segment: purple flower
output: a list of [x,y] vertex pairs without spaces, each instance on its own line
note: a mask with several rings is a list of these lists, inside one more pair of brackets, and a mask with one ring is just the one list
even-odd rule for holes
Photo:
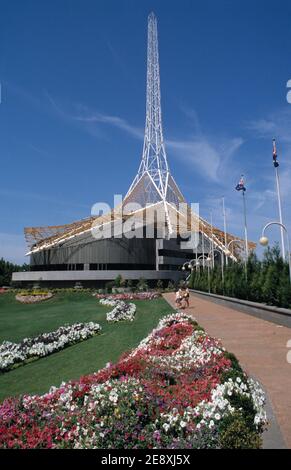
[[158,441],[162,440],[161,439],[161,436],[159,431],[157,429],[155,432],[154,430],[153,437],[153,438],[157,440]]

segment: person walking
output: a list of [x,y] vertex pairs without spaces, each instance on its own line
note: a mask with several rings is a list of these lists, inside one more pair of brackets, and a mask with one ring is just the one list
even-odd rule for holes
[[180,308],[181,307],[181,303],[183,298],[181,289],[180,287],[176,293],[176,298],[175,300],[176,308]]
[[184,309],[187,307],[189,307],[189,290],[184,285],[181,289],[181,298],[182,296],[181,304],[181,308]]
[[189,289],[187,286],[184,288],[183,297],[185,304],[186,307],[189,308],[189,302],[190,294]]

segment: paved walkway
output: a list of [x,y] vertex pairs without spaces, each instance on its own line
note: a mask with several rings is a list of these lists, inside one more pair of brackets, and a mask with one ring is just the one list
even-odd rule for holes
[[[249,315],[201,298],[191,292],[190,307],[185,311],[195,317],[200,325],[212,336],[220,339],[227,350],[234,353],[247,373],[256,377],[266,389],[287,447],[291,449],[291,365],[287,361],[287,341],[291,339],[291,328],[284,327]],[[165,299],[174,306],[174,293],[164,294]]]

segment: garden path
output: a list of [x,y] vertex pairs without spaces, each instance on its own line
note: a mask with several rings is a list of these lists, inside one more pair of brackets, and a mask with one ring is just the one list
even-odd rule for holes
[[[267,392],[284,439],[288,448],[291,448],[291,365],[287,361],[287,353],[291,354],[287,347],[287,341],[291,340],[291,328],[284,327],[255,317],[231,308],[217,304],[209,300],[203,299],[191,292],[190,297],[190,307],[184,311],[195,317],[198,322],[210,335],[220,339],[227,350],[235,354],[243,368],[248,374],[257,378]],[[167,293],[163,297],[174,307],[175,293]]]

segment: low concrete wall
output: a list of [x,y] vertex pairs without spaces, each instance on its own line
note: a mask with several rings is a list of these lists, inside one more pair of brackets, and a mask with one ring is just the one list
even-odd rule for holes
[[291,309],[280,308],[264,304],[220,295],[199,291],[192,289],[191,290],[194,294],[202,297],[206,297],[207,299],[216,303],[230,307],[234,309],[257,317],[271,322],[291,328]]
[[168,271],[142,270],[144,271],[136,270],[84,270],[76,271],[38,271],[18,272],[14,272],[12,276],[12,282],[54,282],[58,281],[63,282],[73,281],[71,282],[94,281],[110,281],[115,279],[119,275],[126,279],[137,280],[141,278],[148,280],[156,280],[160,279],[165,280],[169,279],[175,281],[180,279],[183,277],[183,273],[179,271]]

